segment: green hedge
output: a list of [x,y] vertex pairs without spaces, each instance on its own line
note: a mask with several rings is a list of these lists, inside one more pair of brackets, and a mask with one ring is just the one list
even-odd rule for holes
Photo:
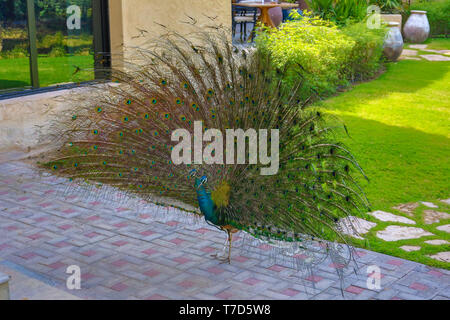
[[430,34],[433,36],[442,36],[449,37],[450,27],[450,0],[435,0],[433,1],[423,1],[412,3],[410,7],[406,12],[407,18],[409,15],[411,10],[422,10],[427,11],[427,16],[429,21],[430,27]]
[[367,13],[368,0],[306,0],[310,9],[315,15],[327,20],[332,21],[338,25],[342,26],[354,22],[358,22],[363,21]]
[[305,95],[310,94],[312,90],[320,95],[328,95],[336,91],[339,86],[347,85],[348,81],[365,79],[371,76],[379,68],[382,54],[382,47],[384,36],[384,29],[378,30],[369,30],[364,22],[348,25],[340,29],[333,23],[317,17],[305,16],[300,18],[294,11],[293,16],[294,20],[283,23],[280,28],[259,32],[256,42],[258,49],[271,55],[274,62],[278,68],[289,66],[288,74],[292,75],[288,78],[293,84],[299,81],[300,76],[304,79]]
[[358,80],[364,80],[373,76],[380,68],[382,60],[384,39],[386,32],[386,28],[372,29],[367,28],[366,22],[360,22],[355,24],[347,25],[341,29],[344,34],[352,38],[355,42],[351,52],[347,59],[346,70],[345,74],[348,79],[353,81]]

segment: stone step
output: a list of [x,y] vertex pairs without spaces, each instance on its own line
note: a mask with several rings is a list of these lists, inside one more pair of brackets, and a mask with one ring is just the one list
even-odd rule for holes
[[9,288],[9,284],[10,276],[6,274],[0,272],[0,300],[8,300],[10,299]]

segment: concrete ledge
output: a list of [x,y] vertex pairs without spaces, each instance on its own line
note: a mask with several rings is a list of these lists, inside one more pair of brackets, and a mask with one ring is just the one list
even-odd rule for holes
[[89,87],[78,88],[48,92],[0,100],[0,152],[14,150],[29,151],[38,147],[41,142],[40,137],[48,132],[49,122],[54,119],[55,115],[62,115],[64,111],[69,105],[74,96],[89,89]]
[[[9,293],[8,295],[10,300],[79,300],[80,298],[62,289],[65,287],[60,286],[58,287],[56,282],[52,279],[9,261],[4,261],[0,260],[0,274],[9,274],[11,278],[9,282]],[[0,284],[0,300],[5,299],[2,295],[2,287]],[[65,285],[64,280],[60,284]]]
[[9,285],[10,276],[0,272],[0,300],[10,300]]
[[381,14],[381,19],[388,23],[389,22],[397,22],[399,23],[399,27],[402,28],[402,15],[400,14]]

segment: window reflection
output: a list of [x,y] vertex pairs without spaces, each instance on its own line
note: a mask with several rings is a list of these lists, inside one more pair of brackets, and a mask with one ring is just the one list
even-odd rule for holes
[[94,79],[94,57],[92,23],[92,0],[35,0],[36,12],[38,63],[40,86],[42,87],[59,84],[85,81]]
[[26,0],[0,0],[0,90],[15,90],[18,88],[31,87],[30,74],[28,42],[27,17],[27,13]]
[[[77,83],[95,79],[94,66],[93,11],[92,0],[0,0],[0,94],[21,89],[35,87],[45,87],[70,83]],[[37,48],[37,72],[32,71],[34,75],[38,75],[32,84],[30,73],[30,60],[36,61],[30,58],[28,23],[30,23],[30,30],[35,31],[36,35],[35,44]],[[34,19],[28,17],[28,5],[34,6],[35,15]]]

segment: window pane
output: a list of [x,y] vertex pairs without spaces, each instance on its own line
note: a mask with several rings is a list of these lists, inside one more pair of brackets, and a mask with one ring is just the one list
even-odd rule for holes
[[94,79],[94,57],[92,23],[92,0],[35,0],[36,19],[39,81],[41,87],[59,84],[92,80]]
[[30,76],[29,56],[28,45],[27,16],[27,11],[26,0],[0,0],[0,93],[11,90],[12,92],[18,88],[31,87]]

